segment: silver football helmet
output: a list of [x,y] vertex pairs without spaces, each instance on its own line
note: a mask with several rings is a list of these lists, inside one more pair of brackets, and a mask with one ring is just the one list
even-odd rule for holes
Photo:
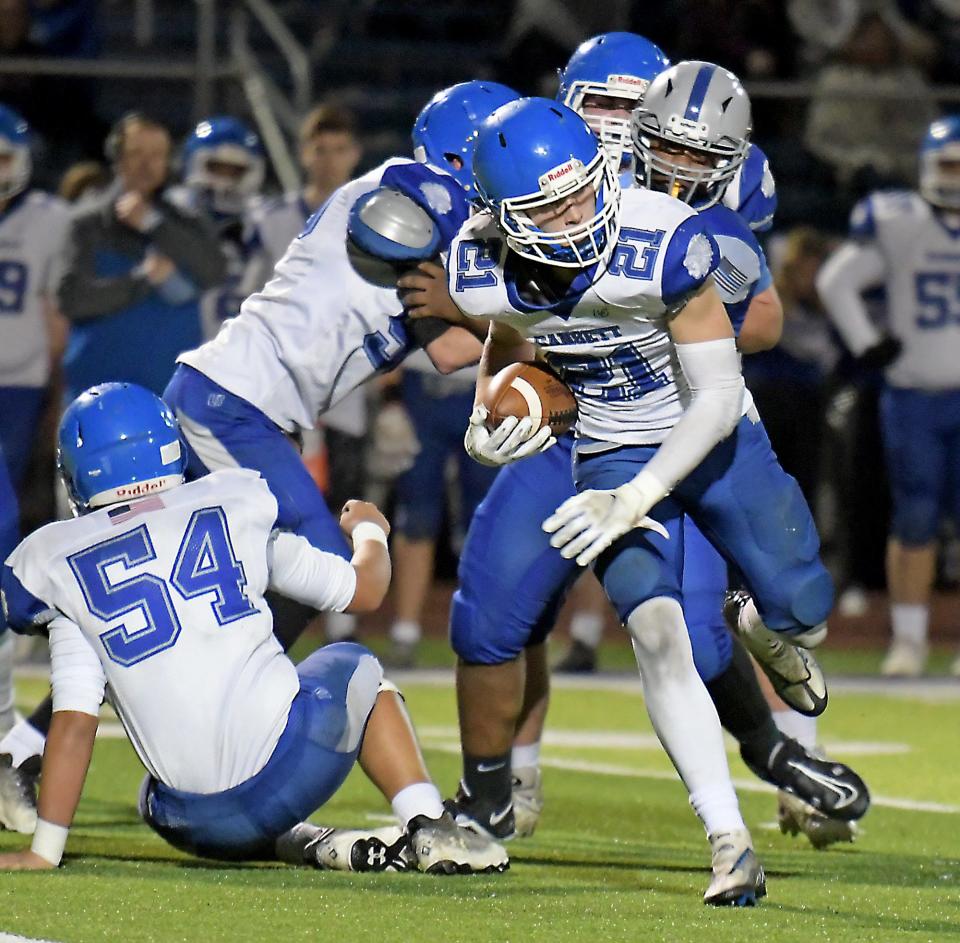
[[632,119],[632,135],[636,164],[636,178],[640,185],[668,193],[698,208],[705,208],[718,202],[747,155],[751,130],[751,110],[749,98],[735,74],[713,64],[699,61],[683,61],[664,71],[650,83]]

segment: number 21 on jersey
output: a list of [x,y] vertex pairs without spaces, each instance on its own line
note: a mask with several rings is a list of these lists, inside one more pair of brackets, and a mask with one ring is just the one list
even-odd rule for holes
[[146,524],[70,555],[67,559],[91,613],[108,623],[139,611],[146,627],[131,631],[123,622],[99,636],[111,661],[124,666],[132,666],[174,646],[182,629],[173,601],[170,586],[186,601],[212,593],[211,607],[217,623],[221,626],[258,613],[244,593],[246,582],[243,567],[234,554],[223,507],[216,506],[195,510],[181,540],[169,580],[147,573],[125,579],[113,579],[107,575],[107,569],[118,564],[124,571],[156,559],[157,555]]

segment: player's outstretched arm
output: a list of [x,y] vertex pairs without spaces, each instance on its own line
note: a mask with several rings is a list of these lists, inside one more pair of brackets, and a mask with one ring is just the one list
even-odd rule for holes
[[344,506],[340,519],[341,528],[352,539],[354,550],[351,564],[356,574],[356,590],[346,612],[370,612],[379,608],[389,587],[392,573],[391,562],[386,539],[390,531],[390,525],[376,506],[369,502],[349,499]]
[[69,827],[72,823],[79,801],[92,754],[98,723],[98,717],[79,711],[55,711],[44,750],[38,805],[38,821],[31,848],[22,852],[0,855],[0,870],[44,870],[57,868],[61,860]]

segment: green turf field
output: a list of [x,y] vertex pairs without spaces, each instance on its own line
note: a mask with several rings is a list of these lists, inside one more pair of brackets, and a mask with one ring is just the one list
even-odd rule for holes
[[[353,875],[276,866],[225,867],[188,858],[167,847],[137,820],[135,801],[142,770],[124,739],[101,738],[66,859],[59,873],[0,875],[0,932],[67,943],[94,941],[396,940],[517,943],[566,940],[722,943],[729,941],[944,941],[960,939],[960,771],[956,763],[960,716],[960,689],[943,685],[926,692],[900,687],[891,694],[833,692],[821,738],[862,772],[879,801],[868,815],[858,844],[820,853],[772,828],[775,801],[732,756],[744,811],[768,874],[769,895],[756,910],[718,911],[701,905],[709,861],[707,844],[666,759],[655,745],[635,689],[562,689],[555,691],[550,740],[545,750],[547,807],[536,837],[511,843],[512,870],[500,876],[438,878],[415,874]],[[443,792],[453,791],[457,776],[454,699],[449,684],[411,683],[404,690],[426,746],[427,759]],[[379,823],[388,808],[357,771],[319,819],[337,824]],[[42,693],[39,680],[19,686],[23,707]],[[21,847],[25,839],[2,832],[0,850]]]

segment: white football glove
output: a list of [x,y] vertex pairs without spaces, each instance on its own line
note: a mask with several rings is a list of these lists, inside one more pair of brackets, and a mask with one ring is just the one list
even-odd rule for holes
[[531,435],[533,421],[528,417],[521,419],[511,416],[505,418],[492,433],[484,424],[489,413],[483,404],[476,404],[470,418],[464,441],[464,446],[468,454],[481,464],[493,467],[502,466],[545,450],[555,444],[557,440],[548,425]]
[[567,559],[575,557],[578,565],[585,566],[593,561],[617,539],[636,527],[648,528],[669,540],[669,534],[660,522],[647,516],[647,512],[665,495],[663,489],[649,477],[644,481],[639,477],[611,490],[587,490],[567,500],[542,525],[544,531],[553,534],[550,543]]

